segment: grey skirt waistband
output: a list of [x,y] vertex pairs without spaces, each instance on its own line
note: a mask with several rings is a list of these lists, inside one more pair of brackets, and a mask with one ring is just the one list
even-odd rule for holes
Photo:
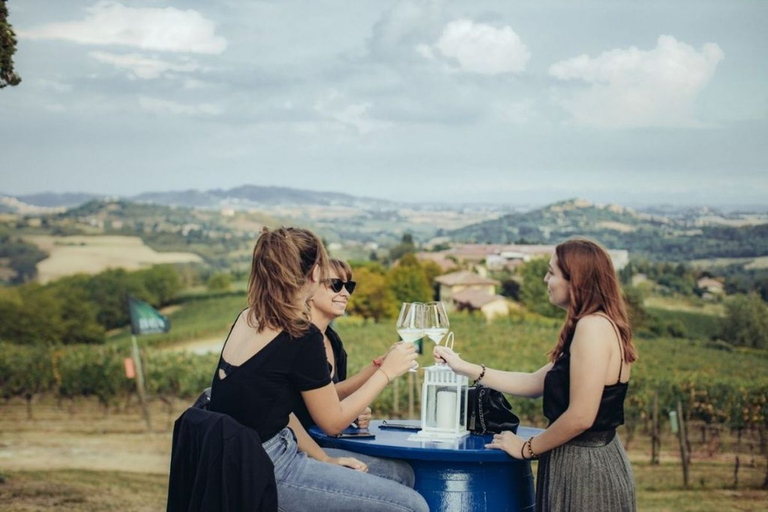
[[613,440],[616,434],[615,428],[610,430],[593,432],[588,431],[583,433],[567,442],[566,444],[578,446],[591,447],[598,447],[607,445]]

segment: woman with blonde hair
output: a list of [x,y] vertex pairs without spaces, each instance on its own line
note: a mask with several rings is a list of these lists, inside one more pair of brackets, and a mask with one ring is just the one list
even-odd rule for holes
[[355,392],[341,401],[330,378],[321,332],[311,322],[308,301],[328,274],[328,257],[319,239],[307,229],[282,228],[272,231],[264,230],[255,246],[248,288],[248,308],[238,316],[225,343],[212,387],[210,410],[226,414],[258,432],[267,454],[273,462],[278,494],[278,504],[281,511],[301,511],[309,509],[345,511],[428,511],[425,500],[412,489],[392,481],[346,467],[360,467],[361,463],[353,459],[336,458],[325,461],[309,457],[304,449],[308,437],[292,413],[300,401],[305,404],[312,418],[322,430],[329,434],[340,433],[369,405],[391,380],[405,373],[416,356],[415,350],[405,344],[398,344],[372,376]]
[[556,344],[550,355],[550,362],[533,373],[507,372],[464,361],[449,349],[439,346],[434,351],[436,357],[445,361],[456,371],[494,389],[517,396],[535,398],[543,395],[544,414],[550,423],[543,433],[525,440],[509,431],[496,435],[487,448],[504,450],[512,457],[520,459],[539,458],[536,491],[536,511],[580,511],[631,512],[637,510],[633,474],[624,450],[616,434],[616,428],[624,422],[624,405],[632,364],[637,358],[623,298],[615,271],[607,251],[594,241],[577,237],[557,245],[545,278],[550,302],[566,311],[566,319]]

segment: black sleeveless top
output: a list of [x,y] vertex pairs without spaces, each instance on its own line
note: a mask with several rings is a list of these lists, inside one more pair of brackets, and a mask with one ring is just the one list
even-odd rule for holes
[[301,392],[322,387],[331,382],[321,332],[312,324],[306,334],[298,338],[294,338],[284,331],[279,334],[258,352],[239,366],[230,365],[221,358],[218,367],[225,371],[226,377],[222,380],[217,369],[213,380],[209,410],[229,415],[242,424],[255,429],[264,443],[287,426],[290,413],[303,401]]
[[[333,367],[335,370],[332,376],[332,381],[334,384],[346,380],[347,376],[347,355],[340,337],[329,325],[324,333],[329,339],[332,350],[334,360]],[[294,412],[303,427],[308,430],[312,426],[316,424],[312,418],[305,404],[302,399],[297,405]],[[332,364],[328,361],[329,372]],[[323,355],[323,360],[327,361],[327,356]]]
[[[560,417],[568,408],[570,396],[570,347],[572,338],[567,341],[566,347],[545,377],[543,400],[543,411],[546,418],[552,423]],[[624,402],[629,384],[620,382],[623,365],[623,360],[620,364],[619,375],[616,383],[604,387],[598,411],[594,423],[586,432],[603,431],[613,429],[624,423]]]

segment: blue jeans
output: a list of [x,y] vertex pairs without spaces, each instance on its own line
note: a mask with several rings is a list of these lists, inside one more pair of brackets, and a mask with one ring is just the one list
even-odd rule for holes
[[[429,512],[428,505],[422,496],[412,489],[395,481],[368,473],[359,472],[348,468],[311,459],[298,450],[294,433],[286,427],[278,434],[263,444],[266,452],[273,462],[278,494],[278,509],[282,512],[302,512],[309,510],[348,512]],[[373,458],[351,454],[366,463]],[[393,477],[391,468],[385,472]],[[335,456],[339,452],[332,451],[331,455]],[[403,475],[394,478],[409,478]]]
[[415,481],[414,471],[408,462],[401,460],[376,457],[340,449],[330,448],[324,448],[324,451],[330,456],[335,458],[344,457],[352,457],[365,463],[368,467],[368,474],[373,475],[397,482],[413,489]]

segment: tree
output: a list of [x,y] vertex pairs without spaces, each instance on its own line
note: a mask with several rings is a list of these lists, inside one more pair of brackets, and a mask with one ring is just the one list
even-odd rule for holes
[[4,289],[0,297],[0,338],[8,340],[17,344],[34,345],[48,345],[60,343],[64,332],[64,328],[61,318],[61,303],[49,292],[36,283],[15,288]]
[[400,259],[398,265],[390,270],[387,276],[391,289],[397,301],[406,302],[427,302],[432,300],[433,294],[433,290],[426,273],[424,269],[413,254],[407,254]]
[[37,275],[37,263],[46,258],[48,254],[39,249],[36,245],[25,243],[21,238],[13,238],[10,234],[8,229],[0,226],[0,258],[8,259],[8,266],[17,273],[11,280],[12,283],[19,284],[33,280]]
[[129,317],[126,296],[129,294],[153,305],[157,305],[151,293],[147,290],[143,278],[137,273],[130,273],[123,269],[109,269],[91,277],[84,276],[84,285],[90,300],[97,304],[98,310],[97,316],[99,323],[107,329],[125,326],[129,321]]
[[54,295],[61,305],[61,318],[62,326],[61,343],[66,344],[100,344],[105,342],[105,329],[97,322],[97,315],[98,309],[94,303],[90,302],[86,291],[79,287],[59,287],[53,289]]
[[397,313],[397,302],[385,276],[374,268],[366,267],[354,268],[354,278],[359,284],[350,299],[348,310],[350,314],[360,316],[367,320],[371,318],[377,323],[382,319],[394,317]]
[[562,317],[562,311],[558,308],[550,304],[546,285],[543,280],[548,270],[549,261],[544,258],[536,258],[520,266],[518,271],[522,279],[520,291],[520,300],[526,307],[529,310],[548,317]]
[[16,50],[16,38],[13,29],[8,20],[7,0],[0,0],[0,89],[9,85],[16,86],[21,82],[21,78],[14,71],[13,55]]
[[181,281],[179,273],[173,265],[156,265],[149,269],[141,271],[140,275],[143,279],[145,288],[153,297],[156,306],[163,306],[169,304],[174,297],[181,291]]
[[639,288],[627,285],[623,287],[623,294],[630,323],[634,331],[645,326],[649,319],[648,314],[644,306],[644,297],[643,293]]
[[232,277],[230,273],[218,273],[212,274],[206,282],[206,286],[209,291],[227,291],[231,289],[232,285]]
[[30,345],[51,345],[85,343],[103,343],[105,339],[105,330],[96,322],[97,306],[89,301],[85,288],[77,286],[63,286],[57,283],[54,285],[42,286],[35,284],[26,285],[14,288],[0,289],[0,338],[19,344]]
[[768,305],[755,292],[748,295],[739,295],[735,297],[726,304],[726,318],[724,322],[722,334],[723,338],[733,345],[764,349],[768,348]]
[[432,295],[434,301],[438,296],[438,286],[435,280],[436,278],[444,273],[443,269],[436,262],[429,260],[421,261],[420,263],[425,273],[428,282],[432,290]]
[[501,295],[516,301],[520,301],[520,294],[521,286],[519,281],[515,279],[510,278],[502,281],[501,286]]
[[410,253],[414,253],[416,249],[412,234],[407,233],[402,236],[401,242],[390,250],[389,255],[389,259],[392,261],[397,261],[405,255]]

